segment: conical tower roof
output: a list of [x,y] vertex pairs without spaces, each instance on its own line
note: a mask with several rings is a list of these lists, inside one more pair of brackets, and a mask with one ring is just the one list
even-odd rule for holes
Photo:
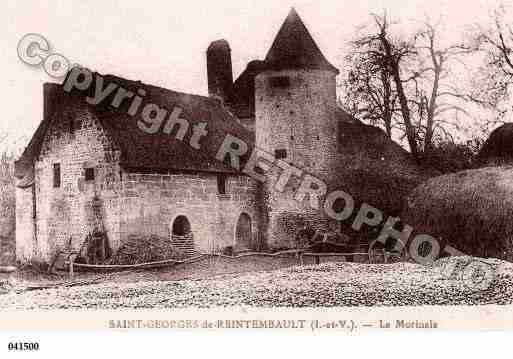
[[338,69],[328,62],[313,39],[306,27],[293,7],[292,8],[280,29],[265,59],[266,65],[266,69],[276,70],[295,69],[317,69],[333,71],[338,74]]

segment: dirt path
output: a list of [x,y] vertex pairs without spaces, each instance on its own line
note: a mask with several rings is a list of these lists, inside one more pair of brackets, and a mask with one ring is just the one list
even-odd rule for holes
[[468,287],[462,280],[452,280],[445,277],[437,266],[424,266],[410,263],[380,264],[334,263],[253,272],[242,274],[228,274],[205,278],[183,279],[179,281],[161,279],[170,277],[165,273],[139,273],[141,281],[133,281],[137,277],[127,274],[130,280],[120,281],[121,276],[103,283],[67,288],[56,288],[19,293],[0,294],[0,309],[77,309],[158,308],[252,306],[266,307],[353,306],[453,305],[498,304],[513,304],[513,264],[496,260],[497,272],[490,286],[483,290]]

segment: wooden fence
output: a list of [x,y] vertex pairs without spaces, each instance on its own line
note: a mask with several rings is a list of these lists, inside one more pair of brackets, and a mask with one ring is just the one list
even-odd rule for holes
[[325,257],[345,257],[343,258],[358,256],[367,257],[369,263],[374,263],[373,258],[377,256],[381,257],[384,263],[388,263],[390,258],[395,257],[400,258],[396,253],[382,251],[377,254],[369,252],[351,252],[343,253],[339,252],[329,253],[319,253],[309,252],[304,249],[293,249],[291,250],[286,250],[273,253],[259,252],[248,252],[232,256],[220,254],[201,254],[182,260],[173,259],[151,262],[129,265],[102,265],[74,263],[75,257],[73,256],[65,263],[68,265],[70,278],[74,276],[75,269],[84,269],[96,271],[111,271],[133,269],[142,269],[163,267],[194,263],[216,257],[221,258],[226,258],[232,260],[236,260],[247,257],[276,257],[286,255],[295,255],[298,259],[300,265],[304,265],[304,257],[314,257],[316,265],[320,263],[320,258]]

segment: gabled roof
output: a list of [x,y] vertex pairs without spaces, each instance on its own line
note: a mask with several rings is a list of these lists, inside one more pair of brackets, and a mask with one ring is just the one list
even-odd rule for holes
[[330,63],[324,56],[315,42],[294,8],[292,8],[280,29],[265,59],[266,64],[266,68],[275,70],[294,69],[317,69],[333,71],[338,74],[339,70]]
[[[124,168],[153,171],[199,171],[235,173],[234,169],[223,163],[215,160],[215,156],[226,135],[230,134],[244,141],[251,148],[254,142],[254,134],[243,127],[216,99],[178,92],[111,75],[102,75],[94,73],[90,91],[73,90],[69,93],[64,91],[60,84],[45,84],[45,97],[48,95],[46,89],[52,87],[51,95],[54,103],[46,112],[44,118],[16,166],[17,178],[26,177],[30,171],[34,159],[38,156],[47,131],[55,121],[73,121],[65,113],[70,110],[86,107],[98,120],[115,146],[121,150],[121,164]],[[182,110],[181,117],[187,120],[190,125],[183,141],[175,138],[176,129],[170,134],[164,134],[161,128],[156,134],[149,134],[139,128],[137,122],[141,117],[141,110],[144,104],[153,103],[166,109],[170,114],[176,106]],[[110,106],[116,90],[99,105],[94,106],[87,103],[84,97],[93,95],[95,79],[98,75],[103,77],[103,84],[113,83],[136,94],[138,89],[144,89],[146,93],[141,108],[133,118],[128,114],[129,100],[117,108]],[[200,151],[195,149],[189,145],[193,125],[206,121],[208,134],[202,138]],[[65,129],[70,127],[63,123]],[[51,101],[45,98],[45,103]]]
[[[181,116],[191,124],[183,141],[175,138],[175,130],[170,134],[165,134],[161,129],[155,134],[148,134],[140,129],[137,125],[137,121],[140,117],[140,113],[133,118],[126,114],[126,109],[121,116],[109,106],[105,111],[97,112],[97,116],[105,128],[118,144],[122,151],[121,164],[128,168],[145,168],[153,170],[180,170],[222,172],[236,172],[233,168],[215,160],[215,155],[220,147],[226,135],[230,134],[242,140],[250,146],[254,143],[254,134],[243,127],[221,104],[218,100],[208,97],[178,92],[109,75],[104,77],[104,84],[113,81],[134,92],[140,87],[146,90],[145,102],[151,102],[167,109],[170,114],[176,106],[182,110]],[[206,121],[208,134],[201,139],[201,148],[197,150],[190,146],[189,142],[193,126]]]

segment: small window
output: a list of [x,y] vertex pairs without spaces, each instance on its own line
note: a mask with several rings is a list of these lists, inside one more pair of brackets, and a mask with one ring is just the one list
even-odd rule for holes
[[94,181],[95,177],[95,172],[94,168],[86,168],[85,171],[85,180],[88,181]]
[[217,180],[217,184],[218,194],[226,194],[226,177],[223,175],[218,175]]
[[290,81],[289,77],[283,76],[277,76],[275,77],[271,77],[270,79],[270,83],[271,87],[276,88],[288,88],[290,85]]
[[286,149],[276,149],[275,152],[275,159],[283,159],[287,157],[287,153]]
[[80,130],[82,125],[82,120],[80,118],[76,118],[72,120],[72,126],[74,131],[79,130]]
[[55,163],[54,165],[53,163],[53,187],[55,188],[59,188],[61,185],[61,170],[60,165],[59,163]]

